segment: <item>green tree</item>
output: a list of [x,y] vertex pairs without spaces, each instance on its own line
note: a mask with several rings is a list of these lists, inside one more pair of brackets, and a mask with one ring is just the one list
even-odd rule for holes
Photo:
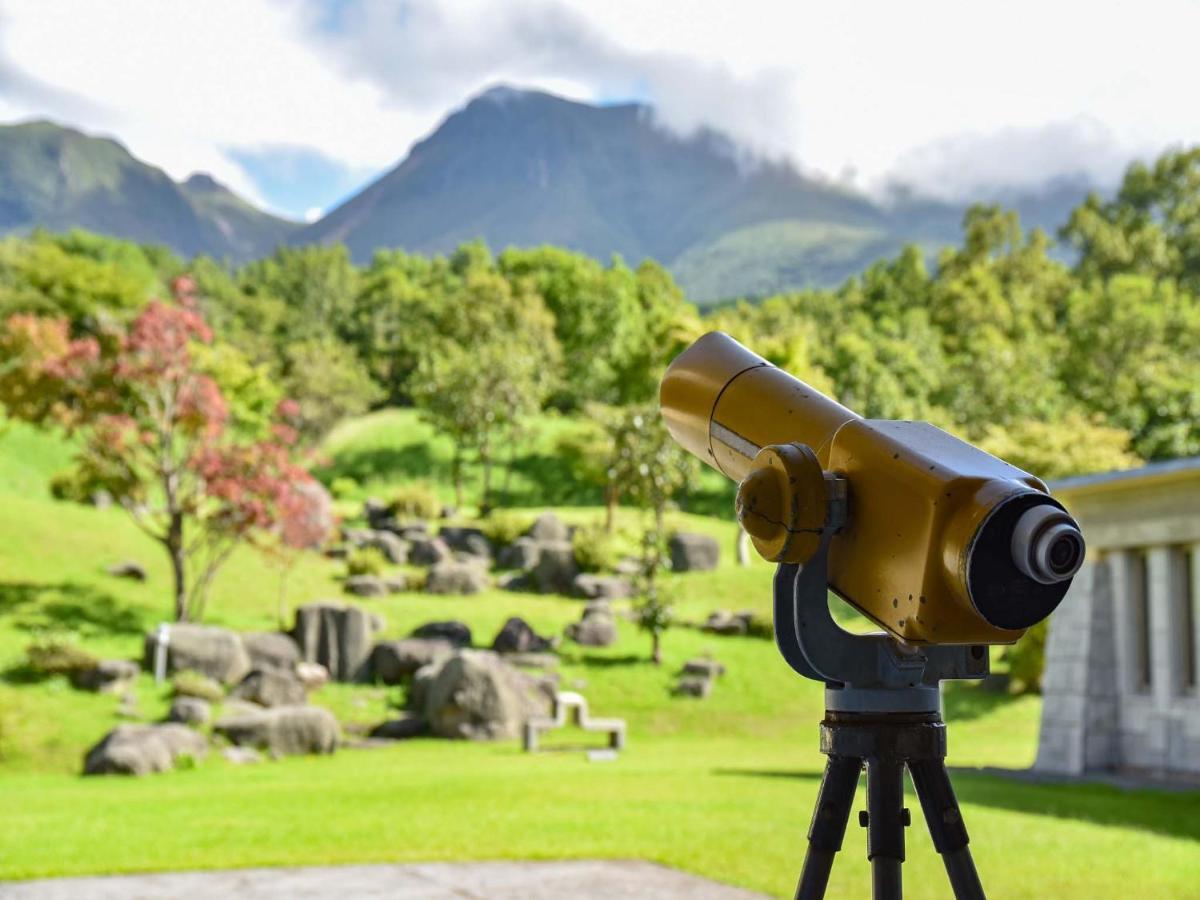
[[352,349],[335,337],[327,335],[307,339],[290,345],[284,352],[284,392],[298,404],[297,426],[304,443],[313,444],[323,436],[341,419],[363,414],[382,394]]

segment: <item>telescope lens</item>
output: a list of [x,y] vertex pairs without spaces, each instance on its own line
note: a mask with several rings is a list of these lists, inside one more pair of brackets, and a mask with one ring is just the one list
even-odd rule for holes
[[1013,559],[1019,569],[1033,580],[1043,584],[1055,584],[1070,579],[1082,565],[1085,549],[1082,535],[1071,518],[1057,506],[1046,504],[1033,507],[1024,513],[1014,529],[1012,545]]
[[1062,534],[1055,538],[1049,550],[1049,557],[1050,569],[1057,574],[1061,574],[1073,571],[1080,554],[1081,549],[1078,540],[1071,534]]

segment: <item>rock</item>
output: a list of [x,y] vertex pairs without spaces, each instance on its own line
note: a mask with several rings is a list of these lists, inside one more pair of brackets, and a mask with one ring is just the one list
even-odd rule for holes
[[528,536],[541,543],[552,543],[570,541],[570,532],[566,525],[552,512],[545,512],[539,516],[529,530]]
[[147,581],[147,573],[144,567],[136,561],[124,561],[113,565],[107,569],[107,573],[112,576],[121,578],[125,578],[141,582]]
[[351,548],[360,549],[367,546],[373,533],[373,529],[343,527],[342,532],[343,539]]
[[457,551],[468,556],[490,560],[493,555],[493,548],[491,543],[480,529],[471,527],[455,527],[445,526],[440,529],[439,535],[452,550]]
[[516,572],[511,572],[500,576],[497,580],[497,587],[503,590],[517,592],[528,592],[533,591],[534,587],[533,581],[531,577],[528,573]]
[[293,636],[299,646],[303,661],[323,664],[335,681],[360,681],[369,676],[369,659],[379,622],[362,609],[331,602],[317,602],[297,608]]
[[552,592],[566,594],[570,592],[578,571],[572,544],[568,541],[541,543],[537,564],[533,572],[534,581],[540,591],[544,593]]
[[262,755],[251,747],[230,746],[222,749],[222,757],[232,764],[237,765],[256,764],[262,762]]
[[408,563],[409,551],[409,544],[400,537],[390,531],[382,530],[373,530],[364,546],[376,549],[392,564],[401,565]]
[[[252,669],[249,657],[239,635],[229,629],[186,623],[169,625],[167,645],[167,673],[188,669],[199,672],[226,684],[232,684],[241,680]],[[148,633],[145,639],[144,667],[150,671],[154,670],[155,654],[158,643],[158,631]]]
[[605,647],[614,644],[617,638],[617,630],[608,603],[600,601],[592,601],[587,606],[580,621],[567,626],[565,633],[568,638],[583,646]]
[[706,535],[690,533],[679,532],[670,537],[669,548],[672,569],[677,572],[696,571],[708,571],[716,568],[719,560],[719,545],[716,539]]
[[432,537],[424,535],[413,538],[410,546],[409,561],[416,565],[431,566],[443,562],[450,561],[453,557],[451,549],[440,537]]
[[497,558],[497,567],[501,569],[514,570],[525,572],[535,568],[540,554],[540,544],[535,538],[528,536],[523,536],[518,538],[511,544],[501,550]]
[[427,721],[433,735],[446,738],[482,740],[516,738],[528,717],[548,715],[551,706],[550,695],[532,678],[508,665],[496,654],[485,651],[462,650],[419,671],[410,691],[410,704],[414,712]]
[[211,705],[206,701],[197,697],[181,696],[174,699],[166,718],[167,721],[187,725],[200,725],[207,724],[211,718]]
[[93,668],[74,671],[71,675],[71,683],[79,689],[103,693],[122,694],[130,687],[140,671],[137,664],[128,660],[99,660]]
[[394,573],[383,578],[384,587],[388,594],[393,594],[402,593],[409,590],[409,577],[404,573]]
[[688,696],[702,699],[710,696],[713,682],[710,678],[694,676],[680,678],[674,689],[674,693],[680,696]]
[[489,586],[489,577],[485,568],[475,563],[455,561],[451,562],[441,562],[431,567],[426,578],[425,589],[427,593],[466,595],[480,593]]
[[386,721],[372,729],[369,733],[369,737],[393,740],[400,740],[416,737],[427,733],[428,729],[427,723],[418,716],[410,714],[404,714],[399,718]]
[[413,520],[403,524],[396,532],[401,538],[411,543],[420,540],[429,538],[428,525],[424,520]]
[[343,587],[346,592],[356,596],[369,597],[385,596],[388,592],[387,587],[381,577],[373,575],[357,575],[347,577],[344,582]]
[[519,652],[504,654],[504,660],[510,665],[522,669],[533,669],[543,671],[556,669],[559,662],[558,656],[549,652]]
[[307,698],[304,684],[292,671],[273,669],[251,671],[230,693],[230,697],[255,703],[267,707],[298,705],[304,704]]
[[319,663],[302,661],[295,664],[294,671],[297,678],[303,685],[306,691],[311,693],[323,687],[329,680],[329,671],[325,666]]
[[500,653],[519,653],[540,652],[550,648],[553,644],[549,639],[539,636],[526,621],[519,617],[510,617],[504,624],[493,640],[492,649]]
[[278,706],[256,712],[221,718],[214,726],[214,732],[225,737],[233,744],[264,750],[273,755],[286,755],[334,752],[340,740],[340,728],[332,713],[322,707],[308,706]]
[[473,644],[471,629],[465,624],[458,620],[429,622],[420,626],[412,632],[412,637],[431,639],[441,639],[453,645],[457,648],[469,647]]
[[276,669],[292,671],[300,660],[300,650],[293,638],[287,634],[279,632],[258,632],[242,634],[242,641],[253,669]]
[[373,650],[371,660],[371,668],[373,679],[389,686],[399,684],[413,676],[418,669],[454,652],[456,648],[451,642],[439,639],[408,638],[399,640],[384,641],[376,644]]
[[629,580],[621,576],[581,573],[575,577],[572,587],[574,595],[590,599],[603,599],[608,600],[627,599],[633,595],[633,585]]
[[702,628],[705,632],[728,636],[738,636],[748,634],[752,613],[739,613],[735,614],[724,610],[718,610],[709,615]]
[[374,529],[378,529],[381,521],[389,519],[393,513],[386,503],[377,497],[368,497],[363,504],[363,517],[367,522],[370,528]]
[[180,758],[202,759],[208,750],[204,736],[181,724],[169,723],[152,725],[131,724],[118,726],[110,732],[84,755],[84,775],[111,774],[142,775],[170,770]]
[[697,658],[685,662],[681,670],[682,676],[697,676],[711,679],[725,675],[725,666],[715,660],[703,658]]
[[225,698],[225,688],[217,680],[193,671],[186,671],[175,676],[172,680],[173,696],[178,697],[186,696],[200,699],[210,702],[219,702]]
[[622,575],[631,578],[635,577],[641,574],[643,569],[643,562],[635,557],[623,557],[614,567],[614,572],[618,575]]

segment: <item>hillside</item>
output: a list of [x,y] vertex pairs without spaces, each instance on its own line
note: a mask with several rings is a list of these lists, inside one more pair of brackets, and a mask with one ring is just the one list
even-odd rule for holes
[[40,121],[0,127],[0,232],[25,232],[35,227],[58,231],[81,228],[141,242],[165,244],[184,256],[202,253],[243,262],[266,254],[295,227],[292,223],[259,211],[208,176],[198,175],[179,185],[161,170],[137,159],[115,140],[95,137],[50,122]]

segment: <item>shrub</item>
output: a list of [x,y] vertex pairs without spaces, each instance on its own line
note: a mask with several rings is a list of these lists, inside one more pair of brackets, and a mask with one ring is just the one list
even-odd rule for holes
[[329,487],[331,494],[338,500],[352,499],[358,494],[360,487],[358,483],[355,479],[345,476],[340,476],[332,480]]
[[172,679],[173,694],[177,697],[184,696],[193,697],[211,702],[220,702],[224,697],[224,691],[221,685],[215,680],[199,672],[191,670],[180,670]]
[[497,547],[502,547],[510,545],[529,530],[533,523],[533,518],[529,516],[506,511],[496,513],[478,525],[488,539]]
[[89,503],[100,486],[92,479],[87,478],[76,469],[56,473],[50,480],[49,487],[52,496],[58,500],[79,503]]
[[421,592],[425,590],[429,570],[421,569],[420,570],[406,571],[405,574],[407,591],[414,592]]
[[33,673],[42,676],[64,675],[69,676],[93,669],[98,663],[98,659],[91,654],[69,641],[59,638],[51,638],[37,641],[26,648],[27,666]]
[[577,527],[572,539],[574,557],[581,570],[587,572],[607,571],[614,568],[619,559],[619,552],[613,536],[604,529],[602,525],[596,524]]
[[1019,641],[1005,650],[1001,658],[1009,664],[1009,689],[1011,693],[1021,694],[1028,693],[1041,693],[1041,682],[1044,669],[1047,628],[1047,621],[1044,620],[1029,629]]
[[352,550],[347,557],[346,562],[348,576],[373,575],[380,575],[388,562],[381,551],[373,547],[367,547]]
[[433,519],[440,516],[442,505],[436,494],[429,486],[417,483],[405,486],[397,491],[393,497],[391,508],[394,514],[401,519],[409,518]]

